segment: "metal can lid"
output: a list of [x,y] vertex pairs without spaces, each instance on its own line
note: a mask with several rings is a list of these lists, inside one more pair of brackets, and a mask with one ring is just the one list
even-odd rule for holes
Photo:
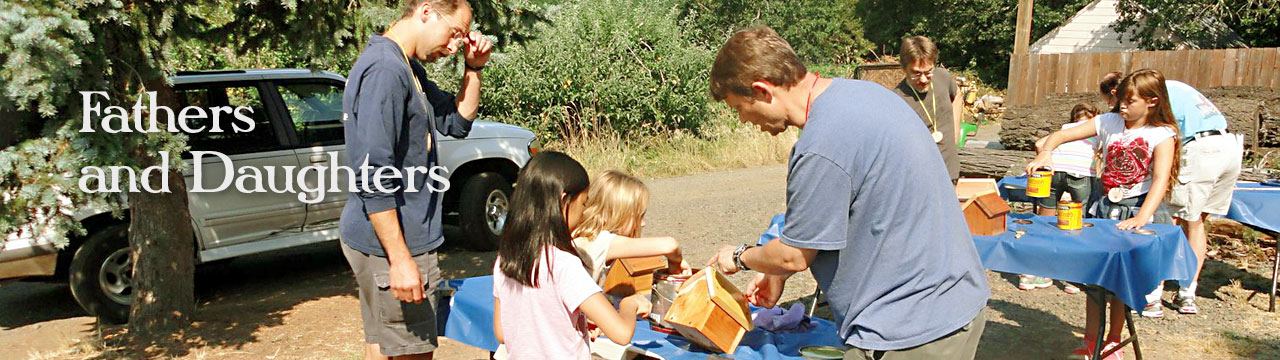
[[806,347],[801,347],[799,351],[800,355],[806,359],[823,360],[843,359],[845,350],[844,349],[832,346],[804,346]]

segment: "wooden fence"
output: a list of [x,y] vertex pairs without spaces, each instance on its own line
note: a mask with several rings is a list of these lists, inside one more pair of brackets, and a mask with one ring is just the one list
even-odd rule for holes
[[1011,55],[1006,105],[1036,105],[1047,95],[1057,93],[1097,92],[1099,79],[1108,72],[1117,71],[1126,72],[1148,68],[1161,71],[1167,79],[1178,80],[1198,88],[1206,88],[1226,86],[1254,86],[1280,89],[1280,48],[1254,48],[1250,49],[1228,49],[1087,53]]

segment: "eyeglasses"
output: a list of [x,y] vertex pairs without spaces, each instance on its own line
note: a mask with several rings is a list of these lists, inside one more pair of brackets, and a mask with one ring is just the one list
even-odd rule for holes
[[908,76],[912,79],[917,80],[921,80],[925,78],[932,78],[932,73],[934,70],[933,66],[925,71],[921,72],[909,71]]
[[449,25],[452,31],[451,38],[452,40],[457,41],[465,40],[467,35],[466,28],[461,26],[456,26],[453,20],[450,16],[437,12],[436,14],[444,18]]

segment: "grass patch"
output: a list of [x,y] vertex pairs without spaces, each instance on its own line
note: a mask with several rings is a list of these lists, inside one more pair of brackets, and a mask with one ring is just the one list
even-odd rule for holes
[[754,126],[732,122],[722,116],[723,121],[718,121],[698,137],[686,131],[673,131],[662,135],[636,139],[624,139],[616,135],[604,135],[548,144],[547,148],[564,152],[581,162],[591,175],[609,169],[620,170],[639,177],[650,178],[672,177],[714,171],[782,163],[788,159],[792,146],[798,137],[798,130],[791,129],[775,137],[760,131]]

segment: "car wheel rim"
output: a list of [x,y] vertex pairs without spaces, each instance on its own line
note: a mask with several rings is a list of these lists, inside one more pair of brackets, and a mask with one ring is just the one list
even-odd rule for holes
[[501,234],[503,228],[509,211],[509,206],[507,196],[503,191],[495,189],[489,193],[486,199],[485,213],[486,223],[492,234],[497,235]]
[[122,305],[130,305],[132,298],[132,262],[130,258],[129,248],[126,247],[115,251],[104,260],[98,275],[99,284],[104,294],[112,301]]

